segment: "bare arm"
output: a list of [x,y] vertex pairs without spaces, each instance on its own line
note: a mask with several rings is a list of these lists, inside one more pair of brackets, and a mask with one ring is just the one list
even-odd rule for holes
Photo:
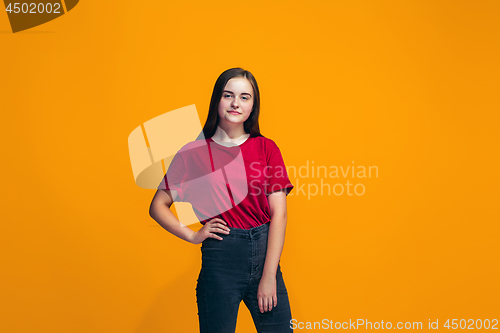
[[286,224],[287,222],[287,217],[286,194],[282,190],[269,195],[268,199],[270,206],[271,216],[271,220],[269,229],[267,251],[263,274],[263,278],[269,277],[276,278],[277,268],[284,244]]
[[174,201],[178,193],[174,190],[166,192],[163,190],[157,190],[149,208],[149,213],[152,218],[166,230],[176,236],[184,240],[194,244],[199,244],[208,237],[222,240],[222,238],[214,233],[215,232],[229,234],[229,229],[226,225],[227,223],[219,218],[215,218],[206,223],[201,229],[195,232],[181,223],[172,212],[170,208]]
[[191,243],[195,232],[189,228],[184,227],[170,209],[177,195],[177,191],[169,191],[168,195],[164,190],[157,190],[149,208],[149,213],[152,218],[166,230],[178,237]]
[[277,306],[276,283],[276,279],[277,269],[284,244],[287,215],[286,194],[283,190],[269,194],[268,201],[270,206],[271,218],[268,237],[268,242],[265,262],[263,272],[259,286],[258,295],[259,307],[262,312],[267,311],[271,311],[273,306]]

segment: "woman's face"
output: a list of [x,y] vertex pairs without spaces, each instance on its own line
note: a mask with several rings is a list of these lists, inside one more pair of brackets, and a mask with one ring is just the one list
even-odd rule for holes
[[248,118],[252,110],[254,98],[253,89],[251,84],[246,78],[240,77],[229,79],[224,89],[220,101],[218,109],[218,114],[221,122],[238,123],[244,123]]

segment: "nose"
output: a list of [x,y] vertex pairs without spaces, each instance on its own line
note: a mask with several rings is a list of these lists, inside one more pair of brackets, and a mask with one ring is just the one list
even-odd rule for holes
[[238,105],[238,99],[236,98],[235,97],[232,101],[231,105],[234,107],[237,107]]

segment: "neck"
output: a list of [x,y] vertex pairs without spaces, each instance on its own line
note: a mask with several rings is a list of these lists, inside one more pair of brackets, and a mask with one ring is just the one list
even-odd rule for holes
[[243,124],[240,124],[240,126],[234,127],[230,126],[226,126],[219,124],[212,138],[218,141],[222,141],[229,142],[234,141],[240,139],[245,139],[249,137],[251,135],[244,131]]

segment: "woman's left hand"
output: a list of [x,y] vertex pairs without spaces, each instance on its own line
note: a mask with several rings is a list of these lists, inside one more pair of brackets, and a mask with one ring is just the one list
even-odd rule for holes
[[257,294],[258,303],[261,313],[272,310],[273,306],[276,307],[277,306],[276,277],[262,277],[259,283]]

